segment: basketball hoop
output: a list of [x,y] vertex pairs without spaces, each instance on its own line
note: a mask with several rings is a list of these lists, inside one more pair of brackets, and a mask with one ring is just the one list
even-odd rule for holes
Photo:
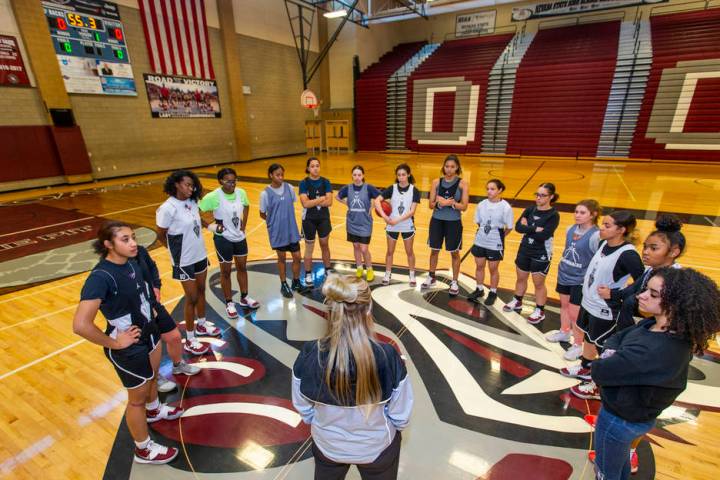
[[319,105],[319,102],[316,94],[311,90],[307,89],[302,92],[301,97],[301,104],[303,108],[312,109],[317,109]]

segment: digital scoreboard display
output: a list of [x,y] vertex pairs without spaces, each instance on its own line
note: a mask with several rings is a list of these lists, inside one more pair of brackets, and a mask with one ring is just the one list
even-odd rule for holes
[[97,0],[58,0],[42,2],[48,25],[65,83],[66,89],[69,93],[82,93],[128,95],[136,95],[136,89],[126,43],[126,37],[116,4]]

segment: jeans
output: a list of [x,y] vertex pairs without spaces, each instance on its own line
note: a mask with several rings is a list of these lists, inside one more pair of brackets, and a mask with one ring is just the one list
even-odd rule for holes
[[644,435],[654,427],[656,420],[640,423],[629,422],[611,413],[603,408],[599,413],[596,423],[594,437],[594,443],[596,452],[595,467],[596,475],[598,480],[626,480],[630,478],[630,447],[633,440]]

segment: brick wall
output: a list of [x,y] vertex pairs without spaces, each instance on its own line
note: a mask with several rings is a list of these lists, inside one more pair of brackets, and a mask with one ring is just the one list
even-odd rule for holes
[[45,110],[37,88],[6,87],[0,87],[0,126],[25,126],[48,125]]

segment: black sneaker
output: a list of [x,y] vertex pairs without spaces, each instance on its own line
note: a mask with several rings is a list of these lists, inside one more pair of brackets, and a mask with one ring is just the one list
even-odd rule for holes
[[490,291],[485,301],[484,300],[484,305],[488,306],[492,306],[495,302],[497,298],[497,293],[492,291]]
[[479,303],[478,300],[483,297],[485,293],[483,288],[481,291],[480,289],[475,289],[475,291],[467,297],[469,301]]
[[310,288],[302,285],[299,279],[293,279],[291,287],[292,290],[297,292],[300,293],[304,293],[312,289]]
[[293,294],[290,288],[286,282],[282,282],[281,285],[281,294],[286,298],[293,298]]

